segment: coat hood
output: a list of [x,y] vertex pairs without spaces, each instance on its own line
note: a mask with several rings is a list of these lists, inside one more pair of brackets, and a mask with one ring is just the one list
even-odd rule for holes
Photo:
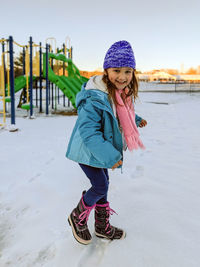
[[104,106],[107,105],[110,107],[110,103],[108,101],[108,96],[106,84],[102,81],[102,75],[99,75],[91,77],[87,83],[83,84],[81,91],[77,94],[76,99],[76,107],[79,109],[81,107],[82,103],[86,101],[87,98],[91,98],[92,101],[98,101],[98,103],[104,105]]
[[87,83],[85,89],[88,90],[93,89],[97,89],[105,93],[109,93],[107,92],[107,88],[106,85],[102,79],[103,77],[103,75],[97,75],[92,77],[91,77]]

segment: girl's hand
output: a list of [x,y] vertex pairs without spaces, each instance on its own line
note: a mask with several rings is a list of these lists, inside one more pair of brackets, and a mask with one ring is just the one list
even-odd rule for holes
[[120,160],[112,167],[112,171],[113,170],[119,166],[122,165],[123,162]]
[[140,128],[141,126],[141,128],[146,126],[147,125],[147,121],[143,119],[142,119],[139,125]]

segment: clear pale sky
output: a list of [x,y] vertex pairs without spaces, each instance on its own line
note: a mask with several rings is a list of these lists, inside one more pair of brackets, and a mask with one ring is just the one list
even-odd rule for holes
[[164,68],[175,68],[180,69],[182,63],[185,69],[200,65],[200,0],[194,0],[187,1],[171,0],[166,1],[152,0],[137,1],[131,0],[124,1],[104,0],[99,1],[91,0],[74,1],[54,0],[36,0],[32,1],[24,0],[0,0],[0,38],[7,38],[11,34],[15,41],[26,45],[31,35],[35,44],[41,41],[44,46],[46,38],[51,37],[55,37],[60,48],[65,39],[69,35],[73,49],[73,60],[77,67],[82,70],[95,70],[102,67],[105,54],[107,50],[115,41],[123,40],[127,40],[132,44],[136,59],[137,69],[144,71],[146,70]]

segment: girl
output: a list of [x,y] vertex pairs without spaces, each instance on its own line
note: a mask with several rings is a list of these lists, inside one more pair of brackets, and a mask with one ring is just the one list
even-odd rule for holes
[[109,216],[115,212],[110,207],[107,197],[109,182],[108,168],[114,169],[121,168],[123,161],[123,150],[127,148],[131,150],[144,147],[139,137],[137,126],[142,127],[146,126],[147,122],[143,119],[135,114],[133,104],[138,95],[138,85],[135,73],[135,57],[131,45],[126,41],[120,41],[113,44],[107,52],[104,61],[104,75],[91,77],[89,81],[83,85],[81,92],[77,93],[76,104],[78,111],[78,117],[69,142],[66,157],[79,163],[80,167],[89,179],[91,183],[91,187],[88,191],[84,191],[80,200],[77,206],[68,217],[68,221],[71,226],[73,234],[76,240],[83,244],[89,244],[92,238],[87,225],[88,218],[90,213],[93,208],[95,209],[95,233],[97,237],[106,238],[112,240],[125,238],[125,233],[123,230],[113,226],[109,223]]

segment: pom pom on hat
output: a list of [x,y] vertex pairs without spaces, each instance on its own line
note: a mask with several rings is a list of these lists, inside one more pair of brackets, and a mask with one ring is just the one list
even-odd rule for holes
[[103,67],[105,69],[111,68],[126,67],[130,67],[134,69],[135,69],[136,65],[134,54],[134,53],[130,44],[130,43],[124,40],[116,42],[108,49],[108,50],[105,56]]

